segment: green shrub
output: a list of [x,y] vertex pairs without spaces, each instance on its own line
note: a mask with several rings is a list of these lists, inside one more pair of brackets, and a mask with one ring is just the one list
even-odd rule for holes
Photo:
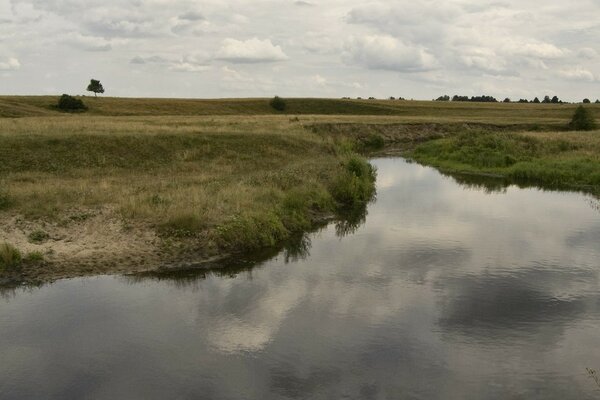
[[17,248],[8,243],[4,242],[5,243],[0,243],[0,270],[7,270],[17,268],[21,263],[22,258],[21,254]]
[[372,199],[375,193],[376,170],[365,160],[356,156],[351,156],[343,165],[343,170],[337,178],[333,182],[330,190],[333,198],[344,208],[352,207],[366,203]]
[[574,130],[592,130],[596,128],[596,124],[593,116],[591,112],[583,106],[579,106],[576,110],[568,127]]
[[69,112],[78,111],[84,111],[88,109],[81,100],[67,94],[63,94],[60,98],[57,107],[61,110]]
[[374,134],[370,134],[367,138],[363,139],[362,143],[365,150],[375,150],[382,149],[385,145],[385,141],[383,137],[379,135]]
[[49,239],[49,235],[45,232],[40,230],[38,230],[31,232],[28,236],[29,242],[36,244],[40,244],[48,240]]
[[286,108],[286,104],[285,100],[279,97],[280,96],[275,96],[269,103],[272,108],[278,111],[284,111]]

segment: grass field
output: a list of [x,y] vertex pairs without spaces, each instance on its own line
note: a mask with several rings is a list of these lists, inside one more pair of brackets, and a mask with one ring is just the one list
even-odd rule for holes
[[[576,105],[489,104],[364,100],[289,99],[287,111],[278,114],[268,106],[268,99],[208,100],[83,98],[90,111],[76,114],[61,113],[52,107],[58,97],[0,97],[0,192],[0,243],[7,242],[15,247],[0,249],[0,259],[14,260],[18,252],[21,268],[3,272],[30,281],[89,274],[141,271],[188,259],[202,260],[225,254],[274,246],[311,227],[324,218],[354,207],[364,207],[373,194],[374,176],[365,160],[355,153],[397,144],[416,160],[454,172],[491,173],[515,179],[598,192],[600,181],[600,135],[596,132],[576,133],[565,130]],[[600,117],[600,107],[590,104],[589,108]]]
[[[497,124],[552,124],[558,126],[567,122],[578,105],[568,104],[475,103],[389,100],[298,99],[286,99],[287,107],[283,114],[292,115],[362,116],[395,117],[390,119],[401,122],[475,122]],[[88,115],[107,116],[180,116],[275,115],[282,114],[269,106],[269,99],[236,99],[208,100],[186,99],[145,99],[80,97],[89,108]],[[65,115],[54,108],[58,100],[58,96],[34,96],[30,97],[16,96],[0,96],[0,117],[56,116]],[[600,105],[591,104],[587,106],[600,118]]]

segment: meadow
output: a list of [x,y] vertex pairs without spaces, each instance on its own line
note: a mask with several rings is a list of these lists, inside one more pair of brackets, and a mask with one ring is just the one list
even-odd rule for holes
[[[82,275],[147,271],[188,262],[208,261],[278,245],[328,219],[341,217],[348,209],[364,208],[374,195],[375,173],[364,158],[372,152],[398,148],[404,155],[451,172],[485,173],[595,192],[600,184],[600,140],[597,132],[570,132],[565,128],[576,106],[564,104],[489,104],[378,100],[289,99],[284,113],[273,110],[266,99],[191,100],[165,99],[82,98],[90,110],[84,113],[62,113],[54,107],[57,97],[0,97],[0,243],[11,244],[0,249],[0,268],[5,279],[32,282]],[[590,104],[589,108],[600,118],[600,106]]]

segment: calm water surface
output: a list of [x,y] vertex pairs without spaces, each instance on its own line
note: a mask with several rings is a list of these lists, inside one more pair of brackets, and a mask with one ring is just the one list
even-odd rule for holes
[[165,278],[102,277],[62,281],[41,288],[5,292],[0,300],[0,399],[290,399],[297,398],[320,399],[600,399],[584,368],[600,366],[600,212],[592,199],[584,195],[511,187],[497,192],[462,184],[437,172],[399,159],[378,159],[378,200],[369,206],[366,222],[354,232],[351,226],[332,225],[304,239],[301,246],[246,270]]

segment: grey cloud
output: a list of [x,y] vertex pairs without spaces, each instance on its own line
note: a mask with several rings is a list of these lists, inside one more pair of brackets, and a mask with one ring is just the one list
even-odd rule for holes
[[178,18],[183,20],[192,21],[201,21],[206,19],[202,13],[194,11],[188,11],[188,12],[181,14]]
[[364,66],[371,69],[377,69],[404,72],[412,72],[427,71],[433,69],[437,66],[437,61],[433,55],[428,52],[425,48],[413,45],[409,45],[391,36],[365,36],[367,37],[354,38],[346,43],[343,58],[347,64],[356,64]]

